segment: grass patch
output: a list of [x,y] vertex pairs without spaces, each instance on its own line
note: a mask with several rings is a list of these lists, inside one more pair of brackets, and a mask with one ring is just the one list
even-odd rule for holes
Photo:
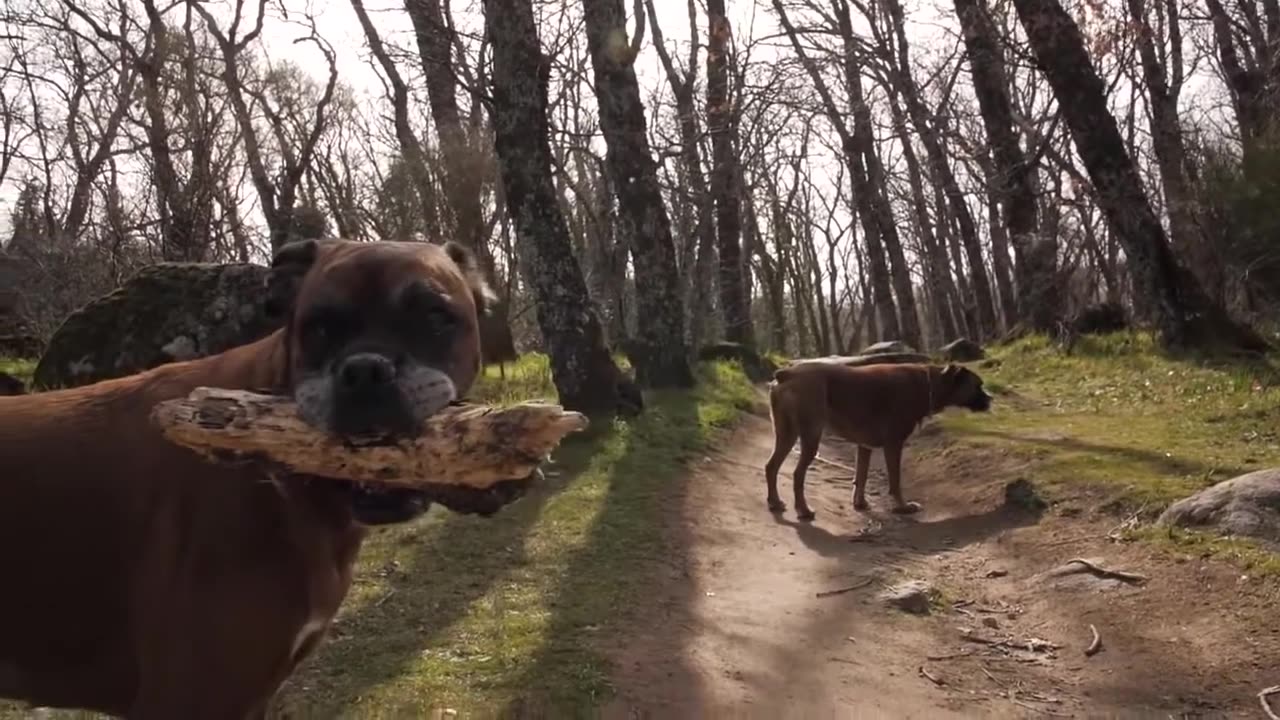
[[1270,577],[1280,576],[1280,555],[1262,548],[1256,543],[1246,539],[1219,536],[1214,534],[1171,527],[1144,526],[1125,533],[1126,539],[1141,540],[1155,544],[1178,554],[1204,558],[1215,558],[1228,561],[1259,576]]
[[5,357],[0,357],[0,372],[6,373],[23,381],[26,385],[30,386],[37,362],[35,359],[24,359]]
[[[992,350],[993,364],[977,368],[997,401],[989,415],[948,414],[942,422],[960,442],[979,447],[996,447],[1031,461],[1030,474],[1050,498],[1085,495],[1099,506],[1117,512],[1138,512],[1148,521],[1170,504],[1217,482],[1251,471],[1280,464],[1280,374],[1271,362],[1233,363],[1190,357],[1173,357],[1161,352],[1149,334],[1124,333],[1080,339],[1072,355],[1064,354],[1042,337],[1032,337]],[[1280,572],[1276,556],[1247,541],[1148,527],[1134,537],[1227,557],[1245,564]]]
[[1254,469],[1280,464],[1280,374],[1269,364],[1231,365],[1190,358],[1175,358],[1160,353],[1149,334],[1124,334],[1082,338],[1072,356],[1061,353],[1042,337],[1032,337],[992,351],[997,366],[978,368],[997,401],[990,415],[951,414],[943,422],[965,443],[999,446],[1036,460],[1040,482],[1063,491],[1088,487],[1105,491],[1118,510],[1144,507],[1153,514],[1178,499],[1214,483]]
[[[755,403],[755,392],[736,364],[714,363],[699,367],[701,383],[695,391],[651,393],[645,413],[633,422],[616,421],[593,429],[588,436],[568,443],[558,452],[546,486],[490,519],[462,517],[435,508],[419,522],[374,533],[362,554],[355,583],[334,636],[291,682],[282,700],[290,714],[303,717],[400,717],[443,706],[483,715],[535,708],[545,712],[577,714],[598,706],[610,693],[609,668],[597,641],[625,624],[635,598],[642,595],[652,573],[669,554],[662,527],[688,460],[706,447],[717,433]],[[505,383],[490,369],[474,395],[489,402],[554,396],[544,358],[532,357],[508,368]]]

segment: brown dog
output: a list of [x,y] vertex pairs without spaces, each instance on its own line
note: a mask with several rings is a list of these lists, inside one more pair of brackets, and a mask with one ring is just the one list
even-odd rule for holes
[[[0,567],[4,568],[5,592],[0,593],[0,696],[45,706],[85,708],[138,719],[261,718],[281,683],[316,645],[348,592],[352,567],[367,525],[405,520],[420,514],[429,503],[415,492],[374,492],[339,481],[302,477],[270,477],[245,469],[210,465],[162,439],[148,417],[157,402],[187,395],[196,386],[292,392],[309,422],[336,432],[411,431],[428,415],[468,391],[480,367],[477,319],[490,295],[467,252],[454,244],[303,242],[287,246],[275,256],[268,293],[271,304],[285,315],[285,327],[261,341],[218,355],[76,389],[0,398]],[[453,497],[455,511],[493,512],[502,501]]]
[[775,435],[775,449],[766,466],[767,504],[770,512],[784,512],[786,507],[777,494],[777,474],[784,460],[799,438],[802,450],[792,475],[797,518],[810,521],[816,516],[805,500],[804,487],[806,471],[816,456],[823,433],[828,426],[840,437],[859,445],[853,505],[858,510],[866,510],[865,487],[873,448],[883,449],[894,513],[916,513],[921,506],[903,500],[900,482],[901,455],[906,441],[925,418],[951,405],[981,412],[989,410],[992,399],[983,389],[983,382],[977,374],[956,364],[943,367],[918,364],[877,365],[853,367],[823,362],[806,362],[776,371],[769,395]]

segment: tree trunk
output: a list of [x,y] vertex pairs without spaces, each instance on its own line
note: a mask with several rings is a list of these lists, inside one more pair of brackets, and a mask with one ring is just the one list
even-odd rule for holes
[[553,380],[563,407],[590,413],[612,413],[621,408],[625,385],[604,341],[601,325],[587,292],[578,262],[572,253],[568,229],[552,181],[547,96],[551,62],[541,51],[530,0],[483,0],[485,34],[492,47],[491,75],[495,141],[507,210],[515,226],[522,265],[535,295],[537,319],[551,360]]
[[1189,348],[1224,344],[1250,350],[1265,350],[1268,344],[1250,329],[1232,321],[1222,307],[1211,302],[1195,278],[1176,263],[1163,230],[1143,190],[1141,178],[1121,136],[1114,117],[1106,109],[1106,89],[1089,56],[1080,30],[1057,0],[1013,0],[1017,13],[1028,37],[1029,44],[1052,89],[1113,234],[1123,246],[1134,285],[1149,303],[1164,344],[1174,347]]
[[1001,218],[1000,201],[1001,192],[999,179],[990,155],[983,149],[978,149],[974,154],[982,175],[985,187],[984,198],[986,206],[990,236],[992,267],[1001,309],[1003,313],[1006,329],[1014,326],[1019,320],[1017,297],[1014,286],[1009,251],[1009,236],[1006,227]]
[[1199,243],[1196,232],[1192,192],[1186,173],[1186,154],[1178,114],[1178,103],[1183,80],[1182,38],[1178,6],[1171,0],[1154,0],[1164,11],[1164,25],[1168,31],[1168,54],[1166,63],[1156,48],[1154,34],[1143,0],[1126,0],[1130,19],[1139,30],[1135,36],[1148,103],[1153,149],[1159,170],[1168,218],[1170,240],[1177,255],[1199,261]]
[[1039,232],[1036,199],[1033,187],[1034,168],[1022,151],[1014,123],[1009,91],[1009,81],[995,28],[984,0],[954,0],[968,54],[974,89],[990,145],[1004,212],[1004,221],[1016,258],[1015,276],[1022,303],[1019,314],[1035,331],[1050,332],[1055,330],[1061,308],[1057,272],[1057,240]]
[[509,320],[509,298],[500,290],[493,255],[488,243],[487,231],[481,199],[484,174],[461,118],[457,102],[452,31],[446,24],[440,0],[404,0],[404,7],[413,25],[426,85],[428,99],[440,146],[444,167],[444,195],[454,220],[453,237],[473,251],[478,259],[486,277],[499,293],[499,301],[481,321],[482,355],[487,362],[503,362],[516,359],[515,347]]
[[944,277],[939,267],[934,227],[929,214],[922,173],[896,92],[890,86],[889,91],[890,116],[895,133],[898,137],[906,166],[917,230],[923,252],[920,259],[929,293],[932,298],[931,308],[935,318],[935,329],[950,341],[958,337],[948,306],[948,296],[944,284]]
[[633,64],[637,50],[627,45],[625,15],[621,0],[583,0],[584,18],[603,135],[618,204],[619,221],[632,244],[635,273],[640,353],[634,359],[640,384],[655,387],[688,387],[694,382],[684,338],[684,321],[671,228],[658,181],[656,166],[648,144],[645,113]]
[[[691,42],[686,67],[683,73],[676,67],[667,49],[654,7],[654,0],[647,0],[646,9],[652,30],[654,46],[668,79],[675,102],[681,141],[680,157],[686,174],[687,190],[694,204],[696,221],[692,269],[685,268],[684,272],[689,278],[689,293],[686,301],[689,320],[689,336],[694,346],[698,346],[706,334],[706,327],[712,313],[716,235],[715,211],[703,169],[699,142],[701,134],[695,100],[695,82],[698,60],[698,43]],[[690,16],[690,37],[696,37],[697,31],[695,16]]]
[[754,344],[742,258],[740,196],[735,184],[739,175],[735,131],[728,84],[729,45],[731,30],[725,11],[725,0],[707,0],[708,36],[706,106],[708,133],[711,137],[713,162],[710,178],[710,190],[715,206],[717,248],[719,256],[718,280],[721,310],[728,341],[750,345]]

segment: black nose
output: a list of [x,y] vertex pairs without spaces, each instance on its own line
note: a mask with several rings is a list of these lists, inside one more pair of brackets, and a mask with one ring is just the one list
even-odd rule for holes
[[338,379],[343,390],[356,392],[380,389],[393,383],[396,376],[396,369],[391,360],[380,354],[368,353],[358,353],[347,357],[339,367]]

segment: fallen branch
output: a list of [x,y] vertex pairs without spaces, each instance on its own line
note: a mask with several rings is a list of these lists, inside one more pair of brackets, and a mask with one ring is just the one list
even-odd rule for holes
[[829,597],[843,594],[866,587],[876,581],[876,578],[869,578],[861,583],[846,587],[830,590],[817,592],[815,595],[819,598]]
[[1280,717],[1272,709],[1269,702],[1269,697],[1272,695],[1280,694],[1280,685],[1266,688],[1259,692],[1257,696],[1261,706],[1264,712],[1270,720],[1280,720]]
[[919,674],[937,686],[941,687],[946,685],[945,681],[929,673],[929,672],[923,665],[918,668]]
[[1064,563],[1064,565],[1079,564],[1086,568],[1091,573],[1099,577],[1118,580],[1136,584],[1141,584],[1147,581],[1147,577],[1137,574],[1107,569],[1083,558],[1075,558]]
[[502,408],[474,405],[451,405],[427,419],[419,435],[401,439],[379,438],[341,438],[305,424],[291,398],[220,389],[197,388],[186,398],[159,403],[151,415],[168,441],[190,449],[217,463],[262,464],[271,470],[372,484],[417,488],[429,486],[453,486],[484,491],[504,481],[524,479],[532,475],[566,435],[587,428],[587,418],[552,404],[528,403]]
[[1029,638],[1025,640],[1017,641],[1011,636],[1001,639],[988,638],[977,634],[970,628],[961,628],[961,635],[966,641],[1012,650],[1025,650],[1031,652],[1049,652],[1059,649],[1059,645],[1040,638]]
[[1094,655],[1102,649],[1102,640],[1096,627],[1091,623],[1089,627],[1092,634],[1092,640],[1088,647],[1084,651],[1085,656],[1090,657]]

